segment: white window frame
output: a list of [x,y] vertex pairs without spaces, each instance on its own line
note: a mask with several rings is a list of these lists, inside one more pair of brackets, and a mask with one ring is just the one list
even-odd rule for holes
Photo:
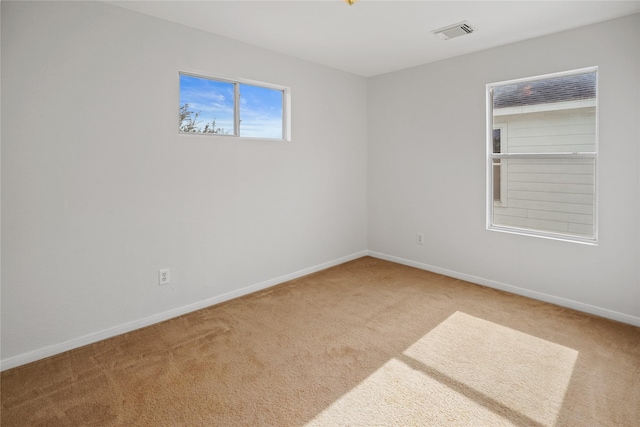
[[[178,99],[180,96],[180,75],[212,80],[219,82],[234,84],[234,98],[233,102],[234,108],[234,127],[233,134],[202,133],[188,132],[179,132],[180,135],[209,135],[217,137],[238,138],[249,140],[290,141],[291,141],[291,91],[289,87],[268,83],[242,78],[231,78],[213,75],[200,72],[179,71],[178,76]],[[240,84],[244,84],[269,89],[277,90],[282,92],[282,138],[254,137],[245,137],[240,134],[240,124],[241,120],[240,113]],[[181,101],[178,100],[178,106]]]
[[[598,66],[561,72],[486,84],[486,90],[486,219],[486,230],[538,237],[549,239],[592,245],[598,245],[598,184],[599,122],[599,85]],[[550,78],[590,73],[596,72],[595,129],[595,148],[594,152],[558,153],[493,153],[493,132],[495,128],[493,122],[493,88],[497,87]],[[593,159],[595,179],[594,186],[593,237],[589,238],[563,233],[521,228],[503,225],[493,225],[494,207],[505,206],[498,202],[493,200],[493,159],[578,159],[586,158]],[[506,200],[506,196],[502,193],[506,188],[502,186],[501,191],[501,200]]]

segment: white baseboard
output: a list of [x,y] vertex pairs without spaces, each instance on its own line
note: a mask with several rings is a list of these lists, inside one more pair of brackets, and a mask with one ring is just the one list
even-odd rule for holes
[[288,274],[255,284],[201,301],[120,325],[39,349],[5,359],[0,360],[0,371],[6,370],[52,356],[90,344],[164,321],[226,301],[264,289],[356,259],[368,255],[366,250]]
[[475,276],[441,268],[418,262],[373,251],[365,250],[311,267],[281,276],[201,301],[93,333],[26,353],[0,360],[0,372],[48,357],[148,326],[201,309],[267,288],[368,255],[377,258],[425,270],[481,285],[528,297],[640,327],[640,317],[629,315],[563,298],[534,291]]
[[511,293],[569,308],[636,326],[640,326],[640,317],[630,315],[595,306],[547,294],[538,292],[499,282],[475,276],[441,268],[418,262],[373,251],[367,251],[367,255],[377,258],[421,269],[477,284],[505,291]]

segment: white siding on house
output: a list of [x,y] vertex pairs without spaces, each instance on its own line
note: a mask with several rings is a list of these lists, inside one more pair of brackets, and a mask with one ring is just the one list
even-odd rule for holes
[[522,114],[494,117],[495,125],[506,123],[508,127],[508,141],[506,145],[509,153],[530,153],[567,152],[595,152],[595,107],[570,110],[549,111],[538,113]]
[[[506,178],[501,180],[501,200],[494,203],[493,225],[544,230],[592,238],[594,231],[595,189],[595,160],[589,158],[574,159],[502,159],[502,172]],[[494,118],[494,126],[509,130],[503,133],[502,153],[529,153],[596,152],[596,134],[595,107],[539,112],[526,114],[498,115]]]

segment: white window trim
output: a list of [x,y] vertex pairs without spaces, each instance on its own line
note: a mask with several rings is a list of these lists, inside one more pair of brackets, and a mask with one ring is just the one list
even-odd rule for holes
[[[598,66],[585,68],[499,82],[486,84],[486,204],[486,229],[490,231],[537,237],[559,241],[576,243],[596,246],[598,242],[599,194],[599,168],[598,164],[599,148],[599,77]],[[526,153],[508,154],[504,153],[498,154],[493,154],[493,88],[536,80],[580,74],[585,74],[591,72],[596,72],[596,101],[589,101],[589,106],[596,106],[595,131],[595,151],[587,153]],[[594,206],[594,231],[593,238],[588,238],[567,234],[550,232],[507,226],[493,225],[493,216],[494,205],[493,196],[493,161],[496,157],[502,159],[517,158],[593,158],[595,175],[594,189],[595,193]]]
[[[180,105],[179,96],[180,98],[180,76],[183,75],[192,77],[208,79],[234,84],[234,134],[203,134],[187,132],[179,132],[179,135],[200,136],[214,136],[220,138],[238,138],[244,140],[288,141],[291,141],[291,90],[289,87],[243,78],[232,78],[200,72],[188,71],[178,71],[178,105]],[[244,137],[238,134],[240,130],[240,96],[239,85],[244,84],[282,91],[283,95],[282,106],[282,138]]]

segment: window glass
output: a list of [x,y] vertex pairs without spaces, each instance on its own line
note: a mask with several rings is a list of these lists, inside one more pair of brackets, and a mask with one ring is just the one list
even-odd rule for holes
[[234,84],[230,82],[219,81],[187,75],[180,75],[180,109],[179,113],[180,127],[180,132],[234,134]]
[[[501,164],[502,160],[498,159],[492,159],[493,167],[493,200],[499,202],[501,201],[501,191],[502,185],[501,181],[502,171],[502,166]],[[493,137],[493,153],[501,153],[501,138],[502,128],[494,128],[492,133]]]
[[289,139],[288,116],[288,89],[269,85],[251,84],[236,80],[226,80],[180,73],[180,90],[179,129],[180,133],[188,133],[235,136],[249,138],[280,139]]
[[283,92],[279,90],[251,85],[245,84],[240,84],[240,135],[246,137],[259,137],[281,139],[283,138]]
[[488,85],[491,112],[490,116],[489,167],[488,228],[595,243],[597,234],[596,225],[597,95],[597,70],[591,69],[583,72],[572,72],[538,78]]

